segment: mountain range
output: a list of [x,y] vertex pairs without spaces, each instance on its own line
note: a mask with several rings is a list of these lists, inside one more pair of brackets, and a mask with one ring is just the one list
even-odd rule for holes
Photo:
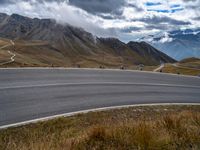
[[153,35],[146,36],[138,40],[141,41],[147,41],[147,42],[163,52],[177,60],[180,60],[191,57],[200,57],[200,29],[187,29],[183,30],[178,30],[162,33],[157,34]]
[[90,64],[110,66],[118,66],[123,65],[128,66],[141,64],[148,65],[158,65],[161,63],[171,63],[175,62],[175,60],[162,52],[153,47],[149,44],[145,42],[134,42],[124,43],[118,39],[114,38],[100,38],[95,36],[81,28],[75,27],[68,24],[58,24],[55,20],[49,19],[28,18],[17,14],[8,15],[0,12],[0,37],[3,39],[10,39],[16,42],[16,46],[15,47],[17,55],[16,56],[18,63],[21,63],[22,59],[26,60],[25,64],[31,64],[33,61],[36,66],[38,62],[37,58],[38,60],[44,64],[54,64],[61,65],[63,64],[71,66],[77,64],[85,66],[90,66]]

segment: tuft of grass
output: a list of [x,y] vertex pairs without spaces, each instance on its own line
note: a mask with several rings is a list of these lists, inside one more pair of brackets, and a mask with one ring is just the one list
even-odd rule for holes
[[193,122],[194,122],[196,126],[200,128],[200,115],[196,113],[192,115]]
[[136,135],[139,149],[150,149],[151,143],[153,143],[153,136],[154,138],[153,133],[151,128],[151,124],[147,123],[144,121],[140,122],[136,127],[137,130],[135,131],[137,131],[135,137]]
[[88,131],[88,138],[92,140],[100,141],[104,141],[106,138],[106,131],[104,127],[102,126],[97,126],[93,127],[90,131],[89,133]]

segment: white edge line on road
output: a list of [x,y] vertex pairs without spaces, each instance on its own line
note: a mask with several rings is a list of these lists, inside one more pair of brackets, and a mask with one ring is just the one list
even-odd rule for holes
[[80,114],[85,114],[91,112],[99,112],[109,110],[120,109],[132,107],[140,107],[157,106],[179,106],[177,105],[184,106],[200,106],[200,103],[156,103],[154,104],[139,104],[127,105],[117,106],[105,107],[92,109],[84,110],[73,112],[60,114],[46,117],[38,118],[39,119],[34,119],[22,122],[15,123],[7,125],[0,126],[0,129],[6,129],[12,127],[17,127],[27,125],[33,123],[41,122],[50,120],[62,117],[68,117]]
[[93,71],[91,70],[102,71],[114,71],[127,72],[148,73],[153,74],[168,75],[179,77],[186,77],[200,79],[200,77],[196,76],[186,75],[181,75],[170,73],[165,73],[161,72],[163,73],[158,72],[148,71],[132,70],[130,70],[126,69],[128,70],[114,69],[107,69],[91,68],[73,68],[67,67],[69,68],[61,67],[53,67],[55,68],[49,67],[26,67],[22,68],[0,68],[0,70],[57,70],[55,69],[64,70],[89,70]]
[[200,86],[186,85],[169,84],[164,84],[148,83],[138,83],[122,82],[81,82],[83,83],[79,82],[81,83],[58,83],[46,84],[30,85],[14,86],[12,86],[0,87],[0,90],[14,89],[27,88],[38,88],[45,87],[62,86],[72,86],[89,85],[124,85],[131,86],[129,85],[136,86],[155,86],[172,87],[189,88],[200,88]]

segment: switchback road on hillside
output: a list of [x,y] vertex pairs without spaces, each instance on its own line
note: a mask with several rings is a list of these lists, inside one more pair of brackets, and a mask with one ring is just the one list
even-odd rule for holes
[[115,106],[138,104],[167,103],[200,103],[200,78],[196,77],[189,77],[183,76],[154,73],[134,71],[105,70],[79,69],[34,69],[31,68],[27,69],[0,69],[0,126],[16,123],[49,116],[72,112],[90,109]]
[[[16,55],[17,54],[15,54],[9,50],[8,49],[8,53],[12,56],[10,56],[10,60],[2,63],[0,63],[0,66],[12,63],[16,60],[14,59]],[[7,45],[6,45],[2,47],[0,47],[0,50],[5,48],[9,46],[10,46],[10,44],[9,44]],[[12,44],[14,47],[15,43],[11,40],[10,40],[11,46]]]

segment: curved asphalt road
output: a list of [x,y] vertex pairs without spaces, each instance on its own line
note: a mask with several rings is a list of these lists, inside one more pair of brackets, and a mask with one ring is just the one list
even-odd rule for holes
[[160,103],[200,103],[200,78],[196,77],[189,77],[163,74],[132,71],[102,70],[78,69],[0,69],[0,126],[6,125],[48,116],[77,111],[96,108],[114,106],[137,104]]

